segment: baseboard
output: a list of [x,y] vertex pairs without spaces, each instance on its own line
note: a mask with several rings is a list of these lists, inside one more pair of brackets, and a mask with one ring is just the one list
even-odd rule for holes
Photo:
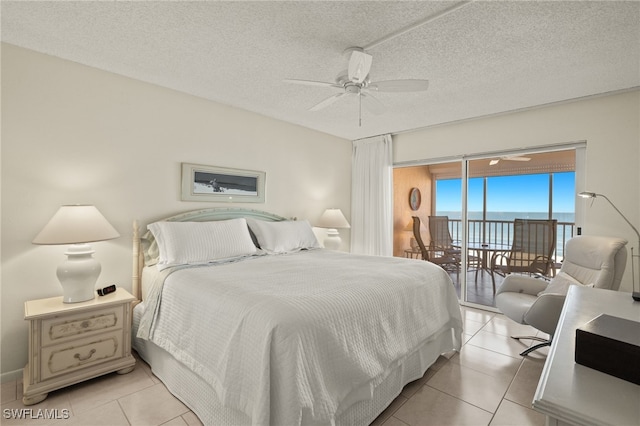
[[23,369],[19,369],[11,372],[1,373],[0,376],[0,383],[5,383],[13,380],[17,380],[22,378],[23,376]]

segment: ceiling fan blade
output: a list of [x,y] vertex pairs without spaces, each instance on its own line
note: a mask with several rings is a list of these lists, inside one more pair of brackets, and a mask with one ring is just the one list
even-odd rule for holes
[[370,71],[372,63],[372,56],[362,51],[358,50],[354,50],[351,54],[348,67],[348,74],[349,80],[356,83],[360,83],[364,82]]
[[309,109],[311,111],[317,111],[326,107],[332,104],[336,101],[341,97],[345,95],[346,93],[342,92],[344,93],[341,93],[337,94],[325,99],[319,103]]
[[331,87],[343,89],[341,88],[343,87],[333,83],[307,80],[295,79],[285,79],[284,82],[310,86],[325,87]]
[[500,160],[515,161],[525,162],[531,160],[531,158],[522,156],[502,156],[499,158],[490,160],[490,166],[498,164]]
[[385,81],[371,82],[367,87],[369,90],[381,92],[403,92],[424,91],[428,89],[429,84],[429,80],[413,79],[407,79],[405,80],[389,80]]
[[383,113],[387,110],[384,104],[376,98],[370,94],[368,94],[361,92],[363,103],[366,109],[367,109],[374,114],[378,115]]

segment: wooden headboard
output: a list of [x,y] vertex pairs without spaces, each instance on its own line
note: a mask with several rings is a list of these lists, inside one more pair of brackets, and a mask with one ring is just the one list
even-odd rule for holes
[[[286,218],[272,213],[252,209],[236,208],[210,208],[190,211],[159,220],[165,221],[184,222],[197,222],[216,221],[240,218],[251,218],[268,221],[278,221],[287,220]],[[140,229],[137,221],[133,221],[133,262],[132,291],[134,296],[138,301],[142,300],[141,287],[141,275],[144,264],[144,255],[141,249],[141,244]]]

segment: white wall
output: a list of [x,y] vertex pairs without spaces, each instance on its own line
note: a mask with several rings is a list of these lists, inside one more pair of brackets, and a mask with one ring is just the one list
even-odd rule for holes
[[[64,259],[64,247],[31,245],[31,241],[61,205],[79,203],[95,204],[121,235],[120,239],[92,244],[103,268],[97,285],[114,283],[131,290],[131,223],[136,218],[142,225],[179,212],[222,205],[180,201],[180,163],[184,162],[266,171],[266,203],[233,205],[258,209],[315,221],[327,207],[338,207],[350,218],[351,143],[345,140],[194,97],[9,45],[2,44],[2,176],[1,369],[4,379],[13,377],[27,362],[27,325],[23,318],[23,303],[27,300],[62,295],[54,270]],[[348,230],[341,230],[344,248],[349,246]]]
[[[640,225],[640,90],[532,109],[525,111],[449,124],[394,136],[394,162],[399,163],[409,161],[440,158],[458,155],[480,153],[582,141],[586,141],[586,190],[604,194],[623,212],[637,229]],[[594,203],[578,198],[575,203],[587,203],[583,234],[623,237],[629,241],[628,247],[634,246],[634,252],[638,253],[638,236],[604,199],[596,199]],[[631,259],[629,255],[620,291],[631,291]],[[636,287],[638,282],[638,261],[636,260]]]
[[[0,371],[3,379],[13,376],[27,361],[27,326],[23,318],[23,301],[61,295],[54,268],[64,260],[64,247],[33,246],[31,241],[62,203],[94,203],[122,235],[119,239],[93,244],[104,269],[98,283],[116,283],[130,290],[131,262],[131,220],[138,219],[142,225],[177,212],[221,205],[180,201],[180,162],[188,162],[267,171],[267,202],[242,206],[315,220],[326,207],[338,206],[350,218],[351,144],[344,140],[159,87],[3,44],[2,48],[1,291],[1,314]],[[636,226],[640,226],[640,91],[626,93],[441,126],[394,136],[394,162],[399,162],[587,140],[587,189],[608,195]],[[584,233],[624,237],[637,247],[635,234],[602,199],[587,210]],[[631,289],[629,262],[621,290]],[[349,246],[348,230],[341,230],[344,248]]]

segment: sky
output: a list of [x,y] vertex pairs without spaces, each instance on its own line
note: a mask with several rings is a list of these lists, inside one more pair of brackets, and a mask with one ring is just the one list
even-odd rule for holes
[[[487,211],[494,212],[548,212],[549,182],[549,174],[532,174],[530,175],[504,176],[489,177],[487,184]],[[562,173],[553,173],[553,209],[554,213],[567,212],[574,212],[576,199],[575,188],[575,172],[564,172]],[[438,211],[459,211],[461,207],[461,179],[449,179],[447,180],[438,180],[436,185],[436,207]],[[482,211],[483,189],[483,178],[473,178],[469,180],[468,199],[468,211]]]

